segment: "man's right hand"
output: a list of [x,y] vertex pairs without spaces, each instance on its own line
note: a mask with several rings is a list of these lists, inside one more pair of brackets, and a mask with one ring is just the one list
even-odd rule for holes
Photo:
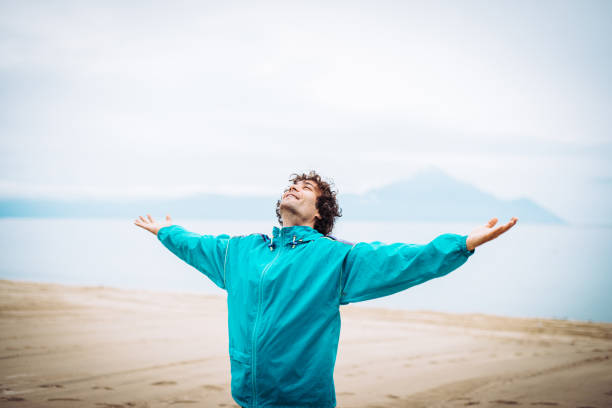
[[151,215],[147,214],[148,220],[141,216],[135,220],[134,224],[149,231],[157,236],[158,231],[163,227],[173,225],[170,215],[166,215],[166,222],[155,222]]

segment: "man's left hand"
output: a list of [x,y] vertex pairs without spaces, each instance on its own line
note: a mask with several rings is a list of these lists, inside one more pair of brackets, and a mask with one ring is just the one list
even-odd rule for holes
[[514,217],[506,224],[494,227],[498,220],[497,218],[492,218],[488,223],[483,226],[480,226],[473,230],[468,236],[466,243],[467,249],[471,251],[478,246],[495,238],[509,229],[516,224],[518,218]]

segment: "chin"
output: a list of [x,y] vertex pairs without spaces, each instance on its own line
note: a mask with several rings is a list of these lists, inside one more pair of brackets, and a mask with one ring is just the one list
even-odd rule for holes
[[281,213],[285,212],[288,214],[298,214],[299,212],[297,206],[293,204],[295,203],[285,202],[281,202],[280,207],[279,205],[279,210]]

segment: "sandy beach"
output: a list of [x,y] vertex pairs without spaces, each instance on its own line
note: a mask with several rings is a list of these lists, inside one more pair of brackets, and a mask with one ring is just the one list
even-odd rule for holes
[[[226,303],[224,296],[23,282],[0,280],[0,407],[162,407],[173,406],[236,407],[230,393]],[[368,308],[356,304],[341,307],[342,329],[335,372],[338,407],[497,407],[514,406],[545,407],[612,407],[612,324],[540,319],[523,319],[474,314],[451,314],[423,311],[406,311]]]

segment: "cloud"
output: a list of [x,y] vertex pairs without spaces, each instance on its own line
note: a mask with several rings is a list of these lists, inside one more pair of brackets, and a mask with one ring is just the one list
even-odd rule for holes
[[[1,135],[0,194],[121,195],[158,193],[181,194],[193,191],[276,192],[292,171],[314,168],[336,177],[346,191],[356,192],[404,177],[424,166],[434,164],[505,198],[528,194],[565,216],[564,211],[580,211],[580,206],[564,205],[590,176],[612,174],[606,155],[610,152],[610,50],[609,3],[538,2],[532,3],[497,2],[484,8],[475,3],[320,3],[217,3],[186,2],[170,7],[162,3],[97,3],[65,2],[3,3],[0,10],[0,131]],[[255,181],[245,182],[247,175],[255,175]],[[590,191],[581,198],[588,203]]]

